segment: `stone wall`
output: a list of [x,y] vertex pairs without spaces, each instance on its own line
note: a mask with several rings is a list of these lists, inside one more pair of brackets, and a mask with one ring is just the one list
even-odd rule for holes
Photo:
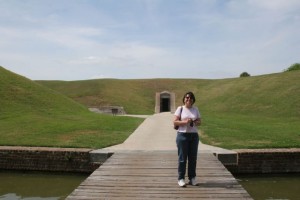
[[300,148],[292,148],[290,149],[247,149],[235,150],[237,153],[237,164],[225,165],[227,169],[233,173],[238,173],[236,174],[245,173],[300,173]]
[[[91,173],[101,165],[113,153],[109,152],[100,152],[89,149],[67,148],[28,147],[0,146],[0,169],[15,170],[28,170],[49,171],[72,172],[78,172]],[[296,148],[290,149],[247,149],[235,150],[236,154],[235,155],[229,154],[218,154],[217,157],[226,167],[230,171],[234,174],[247,173],[300,173],[300,149]]]
[[117,106],[101,106],[103,107],[93,108],[89,108],[90,111],[97,113],[107,114],[118,115],[125,115],[126,113],[123,107]]
[[29,170],[50,171],[73,172],[79,172],[90,173],[99,167],[101,163],[97,163],[91,162],[90,153],[91,149],[63,148],[57,148],[35,147],[14,147],[0,146],[0,169],[17,170]]

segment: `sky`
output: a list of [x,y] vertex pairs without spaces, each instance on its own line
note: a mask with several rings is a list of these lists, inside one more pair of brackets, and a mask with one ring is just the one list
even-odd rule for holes
[[218,79],[239,77],[242,72],[246,72],[253,76],[266,74],[279,73],[293,64],[300,62],[300,0],[294,0],[0,0],[0,66],[33,80],[81,80],[107,78],[128,79],[173,78]]

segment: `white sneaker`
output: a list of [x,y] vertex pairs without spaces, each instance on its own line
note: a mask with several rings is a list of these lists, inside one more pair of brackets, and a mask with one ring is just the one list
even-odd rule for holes
[[181,179],[178,181],[178,185],[181,187],[184,187],[186,184],[184,180],[185,179]]
[[195,176],[194,178],[190,179],[189,184],[194,186],[198,185],[197,184]]

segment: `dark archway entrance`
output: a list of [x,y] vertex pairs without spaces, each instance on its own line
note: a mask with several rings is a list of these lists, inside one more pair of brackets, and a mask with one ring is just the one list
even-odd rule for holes
[[170,98],[162,98],[161,101],[160,112],[169,112],[170,110]]
[[170,112],[170,94],[166,93],[162,93],[160,96],[160,112]]

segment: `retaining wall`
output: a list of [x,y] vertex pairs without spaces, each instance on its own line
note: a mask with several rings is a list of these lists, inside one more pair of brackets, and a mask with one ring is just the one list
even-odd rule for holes
[[[0,146],[0,169],[15,170],[27,170],[50,171],[73,172],[78,172],[91,173],[101,165],[113,153],[102,151],[99,152],[92,149],[63,148],[31,147]],[[225,165],[228,170],[235,174],[248,173],[300,173],[300,149],[296,148],[290,149],[247,149],[233,150],[237,153],[231,154],[217,154],[218,159]]]
[[91,161],[90,154],[91,149],[64,148],[57,148],[35,147],[20,147],[4,146],[0,146],[0,169],[17,170],[29,170],[50,171],[73,172],[77,172],[90,173],[99,167],[101,163],[96,163]]
[[237,174],[246,173],[300,173],[300,148],[292,148],[290,149],[243,149],[235,150],[237,153],[237,163],[233,164],[225,164],[226,168],[233,173]]

